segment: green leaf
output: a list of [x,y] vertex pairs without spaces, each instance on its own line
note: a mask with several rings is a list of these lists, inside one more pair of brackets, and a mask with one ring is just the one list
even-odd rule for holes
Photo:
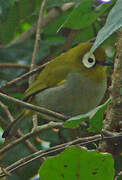
[[107,4],[103,4],[97,7],[97,9],[93,11],[92,9],[93,3],[92,1],[88,0],[82,0],[81,2],[77,3],[73,10],[62,26],[61,25],[60,30],[62,27],[66,27],[76,29],[82,29],[89,26],[90,25],[94,22],[95,22],[97,18],[105,12],[113,3],[113,2]]
[[87,129],[91,132],[92,132],[96,133],[101,131],[102,130],[103,122],[104,112],[107,108],[107,107],[111,100],[110,101],[110,97],[105,103],[100,106],[99,105],[96,109],[96,112],[92,118],[90,118],[90,128]]
[[3,130],[0,125],[0,147],[5,141],[6,140],[2,138]]
[[91,115],[91,110],[89,113],[76,116],[75,116],[71,118],[66,121],[65,120],[64,127],[65,128],[70,128],[74,129],[79,127],[80,123],[88,120],[90,115]]
[[97,36],[96,40],[91,49],[91,52],[95,51],[96,48],[101,44],[110,36],[121,27],[122,27],[122,0],[117,0],[116,4],[114,6],[110,12],[107,18],[106,22],[104,26],[99,32]]
[[69,10],[63,13],[57,18],[56,18],[48,24],[48,25],[43,28],[44,30],[45,37],[46,36],[48,36],[57,34],[58,29],[59,29],[66,19],[69,14],[70,12],[71,14],[71,10],[72,8],[69,9]]
[[75,146],[73,146],[68,148],[60,154],[54,157],[48,157],[45,161],[40,168],[39,172],[40,176],[40,180],[42,179],[45,180],[78,180],[113,180],[114,174],[115,174],[114,165],[114,161],[111,154],[105,153],[101,153],[95,150],[87,150],[87,149]]
[[88,121],[89,119],[90,124],[90,128],[88,130],[91,132],[100,132],[102,129],[102,125],[104,112],[107,107],[107,106],[110,102],[110,97],[104,104],[97,107],[86,114],[79,115],[71,118],[64,123],[64,127],[66,128],[70,128],[75,129],[73,128],[78,128],[80,124],[81,123],[85,121]]

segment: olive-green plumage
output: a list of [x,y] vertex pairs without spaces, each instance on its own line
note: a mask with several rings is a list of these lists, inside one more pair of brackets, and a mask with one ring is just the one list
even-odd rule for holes
[[[71,72],[77,72],[82,73],[86,76],[90,78],[99,83],[101,83],[104,79],[106,75],[106,71],[105,73],[106,68],[103,66],[98,66],[92,69],[86,69],[82,63],[82,58],[85,53],[89,51],[92,45],[90,42],[85,42],[87,43],[81,43],[77,46],[71,49],[67,52],[62,54],[51,61],[51,63],[49,63],[39,75],[35,81],[26,91],[24,95],[23,99],[27,99],[30,96],[45,89],[56,86],[61,82],[66,79],[67,75]],[[104,50],[100,47],[94,52],[97,61],[104,61],[106,60],[106,56]]]
[[[64,53],[54,59],[42,70],[35,81],[30,86],[26,91],[24,95],[23,99],[27,101],[31,96],[31,103],[33,102],[42,107],[70,116],[74,116],[80,114],[86,113],[98,105],[101,101],[104,95],[106,88],[106,69],[105,64],[106,56],[105,52],[102,47],[97,48],[93,54],[89,52],[93,43],[87,42],[84,43],[81,43],[75,47]],[[19,118],[9,126],[3,135],[3,138],[7,136],[16,124]],[[29,111],[25,110],[25,115],[27,115]],[[52,120],[52,118],[49,119]]]
[[31,95],[34,102],[38,105],[57,112],[63,113],[63,114],[72,116],[87,112],[99,104],[105,92],[106,86],[106,67],[99,64],[98,62],[104,62],[106,58],[105,52],[102,47],[99,47],[94,53],[96,63],[94,67],[88,68],[82,62],[85,54],[89,52],[92,44],[88,42],[84,43],[81,43],[75,47],[57,57],[50,62],[39,75],[35,81],[25,92],[24,99],[27,100]]

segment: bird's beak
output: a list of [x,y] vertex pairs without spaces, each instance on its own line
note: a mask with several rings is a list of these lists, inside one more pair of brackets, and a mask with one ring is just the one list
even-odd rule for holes
[[104,62],[106,61],[102,62],[98,62],[98,64],[105,66],[113,66],[114,64],[110,62]]

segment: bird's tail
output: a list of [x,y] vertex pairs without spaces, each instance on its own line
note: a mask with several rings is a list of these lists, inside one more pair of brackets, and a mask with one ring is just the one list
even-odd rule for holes
[[2,138],[6,138],[12,135],[15,130],[16,128],[17,130],[16,126],[20,119],[21,121],[22,117],[23,119],[25,115],[25,111],[23,111],[14,121],[10,123],[3,133]]

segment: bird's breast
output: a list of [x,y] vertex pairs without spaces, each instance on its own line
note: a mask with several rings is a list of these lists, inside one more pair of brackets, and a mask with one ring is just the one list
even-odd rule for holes
[[67,78],[64,84],[54,87],[46,89],[35,96],[35,99],[38,105],[57,112],[62,113],[66,115],[73,116],[86,113],[96,107],[101,101],[104,95],[106,88],[106,79],[100,84],[78,73],[70,73],[67,77]]

